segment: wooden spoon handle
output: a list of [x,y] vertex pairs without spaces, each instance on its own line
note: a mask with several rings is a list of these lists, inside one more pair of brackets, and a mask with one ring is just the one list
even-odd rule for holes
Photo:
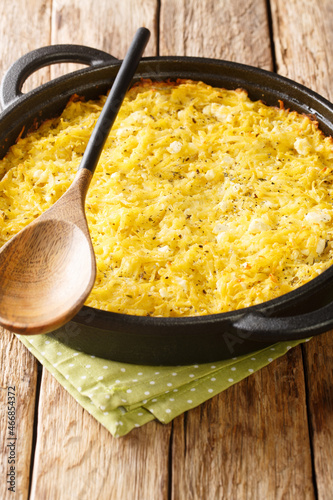
[[149,30],[145,28],[139,28],[136,33],[129,49],[122,63],[105,104],[98,119],[89,141],[81,162],[79,169],[84,168],[90,170],[93,174],[97,165],[100,155],[111,128],[115,120],[126,93],[129,87],[142,55],[150,36]]

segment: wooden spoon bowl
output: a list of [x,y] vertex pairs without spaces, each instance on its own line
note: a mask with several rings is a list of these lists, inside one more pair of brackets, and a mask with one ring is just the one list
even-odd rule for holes
[[0,254],[0,297],[2,320],[2,325],[14,331],[22,333],[39,333],[53,330],[66,322],[77,313],[95,281],[96,272],[92,246],[84,213],[84,206],[73,203],[74,199],[83,200],[92,175],[87,169],[81,169],[70,189],[53,207],[19,233],[6,244]]
[[18,333],[47,333],[60,327],[72,318],[82,307],[94,284],[96,273],[95,257],[87,224],[84,207],[86,194],[106,140],[120,108],[149,38],[150,32],[144,28],[139,28],[122,64],[88,143],[77,174],[71,187],[52,207],[3,246],[0,252],[0,325]]

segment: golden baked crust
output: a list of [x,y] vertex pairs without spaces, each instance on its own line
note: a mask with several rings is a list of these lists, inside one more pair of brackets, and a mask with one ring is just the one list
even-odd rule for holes
[[[295,289],[316,276],[332,264],[332,234],[333,228],[332,189],[333,150],[332,139],[324,136],[310,117],[279,108],[265,106],[262,102],[251,102],[244,90],[232,91],[214,88],[203,83],[184,80],[173,82],[152,82],[147,80],[138,83],[129,91],[107,142],[87,197],[86,210],[97,261],[97,279],[87,304],[100,309],[137,315],[172,316],[202,315],[229,311],[263,302]],[[65,191],[73,179],[91,132],[105,99],[93,101],[72,99],[60,117],[46,122],[37,130],[18,140],[0,163],[0,244],[4,243],[14,234],[55,202]]]

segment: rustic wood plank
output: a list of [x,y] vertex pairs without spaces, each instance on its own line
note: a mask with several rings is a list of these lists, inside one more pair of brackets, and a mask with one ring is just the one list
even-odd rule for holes
[[237,0],[231,1],[225,0],[217,2],[213,0],[192,0],[180,2],[176,0],[161,0],[160,55],[181,55],[217,58],[255,65],[268,70],[272,69],[272,62],[269,38],[269,30],[266,9],[266,2],[261,0]]
[[44,369],[41,390],[36,457],[31,494],[31,499],[73,500],[71,499],[126,500],[144,499],[151,500],[168,498],[168,457],[171,426],[163,426],[155,422],[133,431],[128,435],[120,439],[114,438],[68,394],[48,372]]
[[[333,54],[331,50],[333,43],[333,3],[329,0],[319,0],[312,2],[304,0],[296,0],[292,2],[285,2],[281,0],[273,0],[272,5],[272,13],[277,65],[279,72],[306,85],[331,100],[333,99],[333,92],[331,84],[333,71]],[[322,500],[332,498],[333,486],[333,466],[332,462],[333,450],[333,389],[333,350],[332,331],[313,339],[304,347],[307,378],[307,386],[311,433],[318,498]],[[293,54],[298,54],[297,59]]]
[[187,492],[186,499],[216,498],[259,499],[315,499],[311,479],[311,464],[305,400],[305,387],[302,382],[303,366],[300,346],[282,358],[203,405],[179,418],[174,422],[173,439],[173,500],[182,500]]
[[[157,0],[138,1],[134,0],[113,0],[112,2],[84,0],[70,0],[55,0],[53,4],[52,25],[52,44],[61,43],[73,43],[89,46],[103,50],[118,58],[122,59],[126,53],[129,44],[137,29],[143,25],[151,31],[151,37],[144,54],[145,57],[156,55],[157,39],[157,26],[158,4]],[[62,64],[52,66],[51,73],[53,78],[67,72],[72,71],[80,67],[79,65],[69,64]]]
[[[226,498],[306,498],[313,498],[306,427],[304,383],[302,377],[300,348],[276,363],[197,409],[176,420],[173,435],[173,498],[220,498],[214,494],[224,490]],[[49,417],[48,424],[39,428],[32,498],[80,498],[167,498],[167,452],[171,425],[163,427],[153,423],[133,432],[127,437],[116,441],[66,393],[47,372],[43,378],[40,422]],[[267,24],[262,15],[252,18],[257,29],[247,39],[242,30],[249,32],[239,20],[251,11],[253,15],[264,12],[264,2],[188,2],[186,9],[175,1],[162,2],[161,55],[171,53],[220,57],[271,68],[271,59],[267,57]],[[315,457],[321,464],[316,463],[318,489],[322,498],[327,498],[332,488],[323,493],[327,472],[332,476],[329,459],[332,454],[320,449],[328,440],[329,418],[332,398],[317,369],[313,380],[317,385],[317,399],[312,398],[312,412],[317,401],[323,405],[314,424]],[[107,49],[105,40],[101,45],[88,41],[96,27],[110,26],[111,20],[106,18],[104,22],[91,21],[92,11],[86,18],[83,7],[79,11],[84,17],[71,33],[70,28],[76,21],[76,13],[70,12],[70,20],[65,14],[63,25],[52,39],[52,43],[65,42],[83,43]],[[3,53],[8,57],[7,48],[13,43],[14,58],[25,51],[25,41],[5,34],[8,23],[8,11],[7,7],[0,40],[7,45]],[[318,346],[309,358],[309,369],[313,370],[317,361],[323,370],[326,362],[331,367],[331,354],[323,342],[321,353]],[[16,14],[13,24],[19,33],[18,21],[24,9],[23,4],[17,0],[10,5]],[[113,15],[119,19],[130,10],[130,2],[122,1]],[[30,40],[35,48],[46,43],[36,40],[36,32],[48,35],[45,22],[40,24],[45,30],[35,30]],[[205,24],[201,20],[202,4],[211,10],[203,14],[211,20]],[[28,26],[35,17],[31,14],[20,31],[26,36]],[[112,46],[110,52],[120,57],[126,52],[126,46],[116,53]],[[222,24],[223,13],[229,9],[229,23]],[[56,3],[52,23],[57,19],[56,12],[64,4]],[[15,361],[22,355],[15,351],[8,356]],[[229,43],[231,29],[236,41]],[[130,37],[129,29],[118,32]],[[99,10],[99,2],[94,2],[93,10]],[[175,33],[181,36],[173,41],[170,37]],[[81,487],[80,482],[90,485],[90,489]],[[259,35],[262,25],[265,29],[265,35]],[[313,340],[307,347],[307,352],[315,344]],[[164,20],[166,15],[178,23]],[[55,67],[53,76],[62,72]],[[84,6],[84,2],[69,4]],[[182,38],[183,32],[187,38],[186,44]],[[185,15],[183,9],[193,13]],[[26,421],[21,415],[22,426]],[[199,31],[201,38],[194,37]],[[320,465],[322,470],[318,480]],[[295,468],[294,472],[285,469]]]
[[[37,370],[37,363],[35,359],[14,335],[0,328],[0,395],[0,437],[1,441],[0,462],[0,475],[2,479],[0,487],[0,497],[5,500],[15,498],[23,500],[28,498],[30,479],[30,469],[33,440],[33,428],[35,409]],[[48,30],[41,30],[36,28],[49,24],[51,0],[36,0],[32,3],[27,4],[24,0],[14,0],[9,7],[6,2],[0,2],[0,79],[11,64],[20,56],[36,47],[48,44],[50,40]],[[17,437],[15,451],[15,472],[16,492],[13,493],[7,489],[6,477],[12,464],[8,464],[9,450],[6,446],[9,442],[7,404],[8,386],[15,386],[16,400],[15,398],[16,418],[15,438]],[[24,88],[25,92],[47,80],[49,71],[44,69],[30,78]]]
[[333,450],[333,425],[332,421],[333,411],[333,353],[332,330],[310,341],[305,348],[305,359],[307,378],[307,384],[308,400],[311,428],[311,435],[314,457],[314,461],[316,482],[319,500],[329,500],[332,498],[333,484],[333,466],[332,462]]
[[[124,438],[115,439],[92,417],[78,405],[68,393],[44,370],[40,393],[39,420],[31,500],[43,498],[48,498],[65,500],[74,498],[107,500],[130,499],[166,499],[168,495],[168,455],[171,426],[162,426],[154,422],[140,429],[136,429]],[[52,43],[81,43],[105,50],[120,58],[124,56],[134,33],[139,26],[147,26],[152,34],[145,55],[156,54],[156,31],[157,1],[153,0],[139,2],[131,0],[114,1],[106,3],[100,0],[95,2],[74,0],[70,2],[57,0],[53,3],[52,24]],[[53,78],[77,67],[72,65],[53,66],[51,72]]]
[[[51,0],[36,0],[28,3],[21,0],[13,0],[9,10],[7,2],[0,2],[0,46],[1,50],[0,67],[0,73],[1,77],[11,64],[24,54],[32,50],[50,43],[50,31],[48,28],[50,24],[51,6]],[[27,91],[43,83],[49,79],[49,69],[45,68],[32,75],[24,86],[24,91]]]
[[[0,458],[0,475],[1,479],[0,490],[0,497],[4,500],[15,498],[22,500],[27,499],[30,481],[30,464],[32,448],[35,407],[37,372],[37,364],[34,358],[13,334],[1,328],[0,337],[0,437],[1,441]],[[9,472],[15,472],[12,478],[15,484],[15,493],[7,489],[12,485],[7,482]],[[9,428],[9,416],[14,418],[15,425],[14,430]],[[12,406],[8,407],[8,401],[14,402],[14,414]],[[15,399],[8,400],[8,395],[14,395]],[[9,469],[12,465],[16,469]],[[10,435],[12,430],[15,436]],[[10,389],[13,386],[15,390]]]
[[281,0],[271,0],[274,40],[276,56],[277,71],[281,74],[289,77],[319,92],[324,96],[332,99],[332,87],[331,83],[333,75],[332,57],[333,31],[332,27],[333,3],[329,0],[295,0],[291,2],[285,2]]
[[[270,366],[198,408],[177,419],[174,424],[172,447],[172,499],[229,498],[245,499],[260,498],[315,498],[311,475],[311,461],[301,349],[298,348]],[[160,54],[196,55],[222,58],[272,69],[272,60],[266,6],[266,2],[242,1],[229,2],[197,1],[180,2],[173,0],[161,2]]]

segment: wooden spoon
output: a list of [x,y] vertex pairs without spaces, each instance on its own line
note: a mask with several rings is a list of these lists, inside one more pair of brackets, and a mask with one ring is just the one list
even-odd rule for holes
[[81,308],[93,287],[96,275],[95,257],[88,229],[84,208],[86,194],[101,153],[110,130],[115,120],[151,33],[146,28],[140,28],[137,32],[122,64],[89,141],[76,176],[71,186],[61,198],[49,209],[4,245],[0,252],[0,324],[11,331],[27,334],[47,333],[63,325],[73,317]]

